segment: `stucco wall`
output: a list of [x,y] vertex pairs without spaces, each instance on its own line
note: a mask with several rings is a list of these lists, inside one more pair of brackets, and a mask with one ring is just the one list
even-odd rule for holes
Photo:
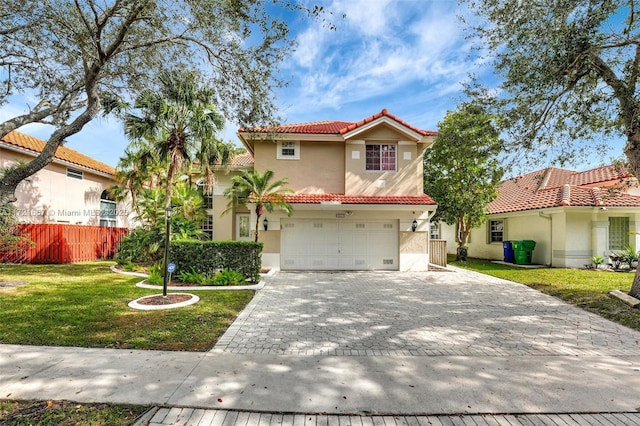
[[265,230],[261,228],[259,236],[259,241],[264,244],[263,251],[265,253],[280,253],[280,230],[274,230],[270,229],[267,231],[263,231]]
[[399,251],[402,255],[402,253],[427,253],[427,237],[426,232],[409,232],[405,231],[400,233],[399,238]]
[[273,171],[276,179],[286,178],[288,182],[287,187],[296,191],[308,193],[333,193],[340,194],[344,193],[345,184],[344,177],[344,144],[339,142],[300,142],[300,156],[299,160],[289,159],[277,159],[277,142],[256,142],[254,155],[255,161],[255,169],[260,172],[267,170]]
[[234,213],[230,211],[224,214],[228,201],[226,197],[222,195],[214,195],[214,209],[212,213],[214,224],[213,235],[215,240],[232,240],[235,238]]
[[[18,221],[33,223],[63,223],[89,225],[100,225],[100,199],[102,192],[114,184],[113,179],[92,173],[79,167],[69,167],[83,172],[82,180],[66,176],[68,166],[52,163],[46,167],[19,184],[16,193],[17,200],[16,204]],[[129,227],[132,223],[129,206],[125,203],[117,203],[115,208],[116,218],[116,227]],[[5,167],[20,159],[28,162],[32,157],[11,151],[0,150],[0,167]]]
[[[505,221],[504,240],[536,240],[536,247],[533,252],[532,262],[536,264],[550,264],[550,238],[551,224],[549,220],[535,213],[522,216],[509,216],[491,217],[491,219],[500,219]],[[488,243],[488,221],[478,228],[471,230],[468,256],[485,259],[504,260],[504,247],[502,242]],[[455,253],[457,246],[455,242],[455,226],[441,225],[441,238],[447,240],[447,253]]]

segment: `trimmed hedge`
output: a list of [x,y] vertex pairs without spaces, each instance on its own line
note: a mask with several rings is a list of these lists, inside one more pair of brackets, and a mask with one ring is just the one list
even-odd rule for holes
[[258,282],[260,278],[262,243],[243,241],[172,241],[170,245],[169,262],[175,263],[177,270],[172,274],[176,276],[183,270],[190,272],[192,267],[195,272],[211,276],[223,269],[227,269],[240,272],[252,282]]

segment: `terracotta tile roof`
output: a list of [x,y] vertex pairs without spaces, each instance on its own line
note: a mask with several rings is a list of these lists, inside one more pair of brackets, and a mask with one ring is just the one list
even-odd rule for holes
[[[438,132],[427,130],[421,130],[403,121],[391,114],[385,108],[379,113],[375,114],[358,122],[334,121],[322,121],[305,123],[291,124],[287,124],[275,127],[264,127],[251,130],[260,133],[276,132],[277,133],[308,134],[322,134],[343,135],[364,125],[383,117],[387,117],[410,129],[423,136],[435,136]],[[244,133],[246,129],[239,129],[239,132]]]
[[254,159],[252,154],[248,153],[243,153],[245,154],[240,154],[233,157],[231,164],[233,166],[250,166],[254,165]]
[[586,185],[590,185],[596,183],[602,183],[611,181],[618,182],[630,177],[631,175],[624,167],[612,165],[609,165],[581,172],[574,173],[571,177],[569,182],[570,184],[579,186]]
[[628,194],[619,189],[610,188],[615,184],[626,178],[632,177],[625,171],[613,165],[580,172],[555,168],[549,168],[533,172],[503,181],[498,191],[498,197],[488,205],[489,214],[495,214],[539,209],[564,206],[583,206],[640,207],[640,197]]
[[437,132],[433,131],[423,130],[417,128],[405,122],[394,115],[389,113],[385,108],[379,113],[375,114],[363,120],[356,123],[351,124],[343,129],[340,130],[340,134],[344,134],[354,130],[378,119],[383,117],[387,117],[408,128],[423,136],[436,136]]
[[323,204],[327,203],[344,204],[388,204],[411,205],[437,205],[432,198],[425,194],[414,196],[375,196],[355,195],[333,194],[316,194],[298,193],[291,195],[284,196],[286,201],[293,204]]
[[[64,146],[60,146],[56,151],[55,158],[63,161],[111,175],[115,174],[115,169],[108,165],[72,149],[68,148]],[[45,141],[22,133],[17,131],[12,131],[2,138],[1,142],[37,153],[41,152],[46,143]]]

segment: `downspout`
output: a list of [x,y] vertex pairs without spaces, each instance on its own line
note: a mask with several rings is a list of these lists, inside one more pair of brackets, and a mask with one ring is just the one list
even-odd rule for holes
[[539,215],[539,216],[548,220],[549,220],[550,226],[550,253],[549,258],[550,258],[549,262],[549,266],[552,267],[553,251],[553,226],[552,215],[546,215],[542,212],[540,210]]

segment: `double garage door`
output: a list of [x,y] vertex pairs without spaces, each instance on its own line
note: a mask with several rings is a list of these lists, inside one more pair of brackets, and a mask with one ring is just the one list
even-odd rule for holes
[[281,270],[398,270],[398,233],[399,225],[397,220],[364,221],[329,219],[316,220],[308,219],[283,219],[281,225]]

